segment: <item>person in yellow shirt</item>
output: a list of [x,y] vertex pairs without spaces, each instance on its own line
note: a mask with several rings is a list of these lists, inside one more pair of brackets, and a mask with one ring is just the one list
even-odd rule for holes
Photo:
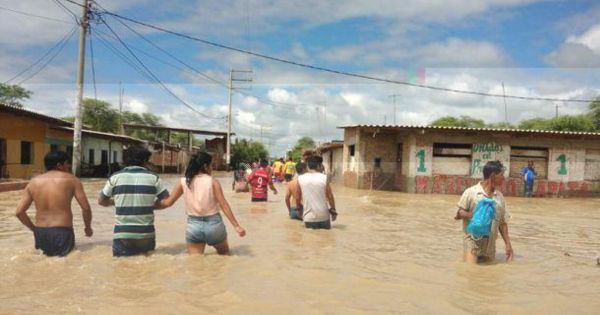
[[275,178],[275,180],[279,182],[282,181],[283,181],[283,169],[285,164],[283,158],[280,158],[273,163],[273,174]]
[[286,183],[287,182],[291,181],[294,176],[296,172],[296,163],[292,160],[291,156],[286,163],[285,163],[283,171],[284,173]]

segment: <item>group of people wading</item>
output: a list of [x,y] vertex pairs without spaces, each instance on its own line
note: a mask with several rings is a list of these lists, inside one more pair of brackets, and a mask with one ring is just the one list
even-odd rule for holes
[[[124,151],[125,168],[109,177],[99,195],[98,204],[106,207],[115,206],[115,219],[112,248],[113,256],[130,256],[149,253],[156,248],[154,211],[170,207],[183,195],[187,217],[186,238],[188,254],[203,254],[206,245],[213,246],[220,255],[228,255],[230,250],[227,239],[227,232],[221,216],[222,211],[239,236],[244,238],[246,231],[237,220],[226,199],[219,181],[212,177],[212,156],[203,152],[192,155],[183,178],[178,180],[170,193],[163,185],[160,176],[146,168],[151,154],[145,147],[133,146]],[[81,181],[71,173],[70,155],[61,151],[52,151],[45,156],[44,163],[47,171],[31,180],[24,190],[16,211],[17,218],[34,233],[35,249],[40,249],[46,256],[66,256],[75,246],[71,203],[74,197],[82,209],[85,236],[92,237],[92,212]],[[513,254],[507,223],[509,216],[503,195],[497,188],[503,184],[505,168],[499,161],[490,161],[483,168],[483,181],[465,190],[459,202],[455,220],[463,220],[465,261],[472,262],[494,261],[495,255],[495,244],[499,233],[506,244],[506,260],[512,260]],[[303,221],[307,229],[330,229],[338,214],[335,208],[335,199],[327,177],[323,172],[322,158],[307,152],[299,163],[294,163],[292,176],[286,176],[287,190],[285,201],[290,218]],[[251,185],[251,202],[267,202],[269,188],[276,194],[277,190],[273,183],[273,174],[266,160],[262,160],[249,174],[240,175]],[[33,202],[36,208],[35,225],[26,213]],[[276,176],[288,175],[280,169]],[[284,169],[293,168],[291,164]]]

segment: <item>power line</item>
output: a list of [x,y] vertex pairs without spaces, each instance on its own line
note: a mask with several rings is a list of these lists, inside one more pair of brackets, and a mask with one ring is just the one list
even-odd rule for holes
[[76,29],[78,28],[74,28],[66,39],[62,41],[62,42],[54,54],[50,56],[50,58],[43,64],[42,64],[40,68],[27,77],[21,80],[16,84],[19,85],[25,82],[34,77],[48,66],[62,51],[66,45],[75,33]]
[[58,0],[53,0],[54,3],[58,6],[64,11],[72,16],[77,24],[79,21],[79,19],[77,15],[63,4]]
[[101,20],[103,23],[118,40],[121,44],[142,67],[153,79],[157,83],[169,94],[171,95],[179,101],[184,105],[201,116],[210,119],[214,119],[216,120],[224,118],[222,117],[213,117],[205,114],[199,111],[178,96],[165,85],[147,66],[143,63],[120,37],[116,33],[105,20],[101,18]]
[[518,99],[532,101],[551,101],[574,102],[583,102],[588,103],[594,101],[590,99],[566,99],[554,98],[534,97],[511,95],[506,95],[481,92],[463,90],[446,88],[441,87],[395,80],[376,77],[362,74],[358,74],[345,71],[332,69],[303,63],[276,57],[264,54],[242,49],[202,39],[189,35],[177,32],[127,17],[105,10],[104,14],[110,15],[140,25],[177,36],[202,43],[208,45],[249,55],[269,60],[314,70],[363,79],[374,81],[415,87],[439,91],[466,94],[480,96]]
[[31,17],[34,17],[51,21],[58,22],[66,24],[73,24],[72,22],[54,18],[30,13],[22,11],[12,9],[0,6],[0,10],[10,11],[11,12]]
[[9,83],[15,79],[31,69],[38,64],[43,60],[52,52],[66,40],[69,38],[76,29],[76,27],[72,29],[67,33],[65,35],[62,39],[55,44],[43,54],[43,55],[30,65],[12,77],[3,83],[5,84]]
[[[114,19],[116,20],[127,28],[132,32],[157,49],[164,53],[195,73],[200,75],[208,80],[217,84],[225,88],[229,89],[227,83],[220,81],[207,75],[201,71],[190,65],[161,47],[156,44],[124,22],[119,19]],[[245,92],[239,89],[233,88],[232,90],[239,94],[250,97],[254,97],[262,103],[266,105],[277,106],[285,106],[293,108],[304,105],[307,106],[313,106],[313,104],[298,103],[294,104],[290,103],[278,102],[274,101],[254,95],[250,93]],[[181,70],[181,68],[175,66],[158,58],[152,56],[148,54],[142,50],[136,49],[146,55],[149,56],[177,69]],[[100,5],[97,5],[103,9]]]

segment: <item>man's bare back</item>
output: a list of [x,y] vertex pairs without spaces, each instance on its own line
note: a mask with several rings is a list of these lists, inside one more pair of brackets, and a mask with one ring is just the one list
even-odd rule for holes
[[[81,183],[76,177],[69,173],[57,171],[51,171],[33,178],[26,189],[26,193],[29,193],[34,202],[36,211],[35,220],[35,225],[39,227],[71,227],[73,220],[71,205],[72,200],[77,190],[82,190]],[[78,201],[82,207],[89,209],[89,205],[86,198],[78,198]]]
[[[17,207],[16,214],[20,221],[26,226],[32,230],[36,227],[73,227],[73,218],[71,206],[72,199],[75,198],[79,204],[82,210],[83,220],[85,224],[85,233],[88,237],[92,235],[91,222],[91,209],[81,181],[67,171],[71,163],[65,163],[56,169],[50,170],[43,174],[33,178],[24,190],[22,198]],[[33,202],[36,209],[35,220],[35,224],[30,220],[26,213]]]

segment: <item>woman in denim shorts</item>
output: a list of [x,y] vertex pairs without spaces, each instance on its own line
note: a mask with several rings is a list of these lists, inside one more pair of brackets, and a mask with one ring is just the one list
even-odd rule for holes
[[212,158],[208,153],[201,152],[192,156],[188,165],[185,176],[174,187],[170,196],[159,203],[158,209],[169,207],[182,195],[184,196],[188,218],[186,232],[186,238],[188,253],[193,254],[203,254],[206,245],[213,246],[220,255],[229,255],[226,229],[220,214],[220,208],[241,237],[245,236],[246,232],[237,221],[228,203],[225,199],[220,183],[211,176],[212,169],[211,164]]

